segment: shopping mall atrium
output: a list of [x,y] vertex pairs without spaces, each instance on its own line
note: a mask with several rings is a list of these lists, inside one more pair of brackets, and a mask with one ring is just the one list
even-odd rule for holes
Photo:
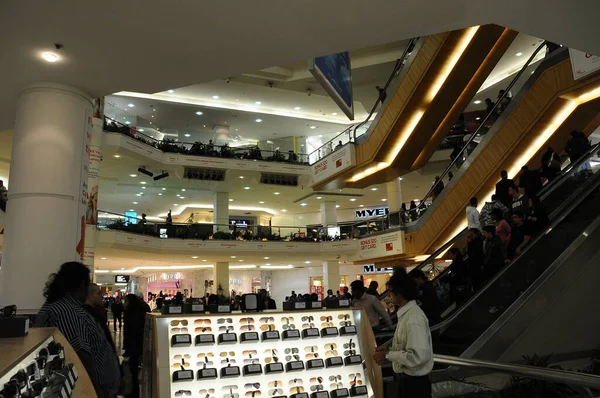
[[[0,361],[0,397],[115,397],[113,391],[103,394],[78,345],[60,326],[39,321],[47,280],[66,262],[82,262],[101,291],[118,357],[125,355],[112,304],[133,293],[153,310],[146,316],[139,378],[126,396],[226,398],[271,396],[301,398],[390,397],[403,396],[468,397],[600,397],[600,303],[595,294],[600,278],[600,215],[594,201],[600,191],[600,60],[600,4],[594,1],[454,2],[332,0],[325,2],[136,2],[8,1],[0,5],[2,88],[0,92],[0,300],[0,345],[9,354]],[[410,271],[420,293],[417,300],[428,320],[433,370],[425,375],[432,385],[432,395],[410,395],[401,386],[414,374],[398,369],[393,355],[379,363],[376,346],[395,350],[404,313],[390,276]],[[40,356],[43,349],[67,362],[39,376]],[[349,287],[356,281],[369,288],[382,319]],[[65,373],[60,387],[52,388],[57,382],[48,372]],[[496,256],[491,242],[501,242]]]

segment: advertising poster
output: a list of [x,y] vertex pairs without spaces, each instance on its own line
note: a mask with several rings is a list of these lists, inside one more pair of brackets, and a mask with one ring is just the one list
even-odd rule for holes
[[350,56],[348,51],[314,58],[309,61],[309,70],[319,82],[350,120],[354,120],[353,95]]

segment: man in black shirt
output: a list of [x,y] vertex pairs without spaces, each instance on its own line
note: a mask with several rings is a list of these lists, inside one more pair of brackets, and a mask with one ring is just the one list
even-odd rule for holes
[[511,261],[515,257],[520,254],[529,243],[533,235],[531,230],[531,226],[526,222],[524,213],[517,211],[512,214],[512,222],[511,237],[507,249],[507,263]]
[[123,304],[122,303],[120,299],[121,298],[117,296],[114,303],[111,306],[111,311],[113,314],[113,328],[115,333],[117,330],[117,319],[119,322],[119,330],[123,329],[122,328],[122,314],[124,310]]
[[510,186],[508,191],[512,199],[511,204],[509,208],[512,214],[519,212],[523,214],[528,214],[529,210],[529,197],[524,194],[524,188],[522,187],[517,188],[515,185]]
[[508,179],[508,175],[506,170],[501,170],[501,179],[496,185],[496,195],[501,202],[507,207],[510,208],[511,206],[512,199],[509,193],[509,187],[514,185],[514,180]]
[[538,192],[542,189],[541,175],[538,170],[530,170],[526,165],[522,167],[520,176],[519,177],[519,186],[523,188],[527,197],[536,196]]
[[107,339],[116,351],[115,345],[108,327],[107,313],[102,304],[103,296],[100,287],[94,283],[90,283],[86,300],[83,307],[88,313],[94,317],[104,332]]
[[470,275],[472,279],[474,289],[477,290],[484,280],[483,268],[484,266],[485,257],[483,249],[483,238],[478,228],[470,228],[467,233],[467,249],[469,269]]

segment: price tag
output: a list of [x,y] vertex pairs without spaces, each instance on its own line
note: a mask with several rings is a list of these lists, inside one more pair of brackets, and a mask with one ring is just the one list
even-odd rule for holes
[[296,361],[288,363],[288,367],[292,370],[300,370],[304,369],[304,366],[302,362],[300,361]]
[[172,314],[181,314],[182,312],[182,306],[170,306],[169,309],[169,313]]
[[324,367],[324,363],[322,359],[312,359],[314,360],[309,360],[307,363],[307,368],[312,369],[318,368],[322,368]]
[[297,394],[291,395],[291,398],[308,398],[308,393],[299,393]]
[[229,305],[219,305],[217,309],[218,312],[230,312],[230,308],[231,309]]
[[304,338],[316,338],[320,336],[319,334],[319,330],[315,328],[312,328],[308,329],[304,329],[302,332],[303,339]]
[[349,392],[347,388],[340,388],[342,389],[337,389],[332,391],[331,394],[333,397],[338,398],[344,398],[349,396]]
[[366,386],[357,386],[353,388],[352,387],[351,394],[352,396],[367,395],[368,391]]
[[209,335],[204,334],[206,335],[198,335],[199,342],[205,343],[208,342],[214,342],[214,338],[213,335],[207,334]]
[[199,312],[204,311],[204,305],[202,304],[192,304],[192,311],[197,311]]
[[292,329],[294,330],[288,330],[283,332],[283,340],[294,339],[299,339],[300,337],[300,331],[296,329]]
[[345,356],[344,363],[345,361],[345,365],[350,365],[361,364],[362,362],[362,356],[360,355],[354,355],[346,357]]
[[312,302],[311,305],[313,309],[323,308],[322,307],[322,302],[318,301],[314,302]]
[[250,373],[262,373],[262,369],[261,365],[257,364],[247,365],[247,372]]
[[283,364],[281,363],[271,363],[266,366],[266,373],[277,373],[282,372],[284,371]]
[[321,330],[321,337],[333,337],[338,335],[338,329],[335,327],[328,327]]
[[327,364],[327,367],[343,366],[343,359],[340,357],[331,357],[326,360]]
[[267,331],[269,332],[265,332],[265,338],[268,339],[279,339],[279,332],[277,331]]
[[350,301],[346,299],[343,299],[339,300],[339,306],[342,307],[346,307],[350,306]]
[[198,378],[217,378],[217,370],[213,368],[208,368],[206,369],[201,369],[198,374]]
[[239,369],[236,367],[226,367],[228,368],[224,368],[224,373],[227,375],[234,375],[239,373]]
[[296,309],[306,309],[306,302],[295,302],[294,307]]
[[223,341],[235,341],[236,339],[236,335],[233,333],[225,333],[221,335]]
[[179,343],[189,342],[189,336],[187,335],[176,335],[175,338],[176,342]]
[[340,334],[343,335],[353,335],[357,334],[356,326],[352,325],[353,326],[346,326],[341,328],[340,330]]
[[320,391],[313,394],[313,398],[329,398],[329,395],[327,391]]

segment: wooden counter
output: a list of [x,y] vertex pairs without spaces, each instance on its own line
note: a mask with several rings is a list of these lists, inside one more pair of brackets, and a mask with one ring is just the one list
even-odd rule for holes
[[55,343],[60,343],[64,348],[66,362],[74,365],[79,377],[74,389],[72,398],[93,398],[97,397],[91,381],[84,367],[79,358],[62,333],[55,328],[31,328],[27,336],[14,338],[8,338],[0,339],[0,378],[10,372],[15,372],[20,365],[21,361],[34,352],[39,346],[53,336]]

